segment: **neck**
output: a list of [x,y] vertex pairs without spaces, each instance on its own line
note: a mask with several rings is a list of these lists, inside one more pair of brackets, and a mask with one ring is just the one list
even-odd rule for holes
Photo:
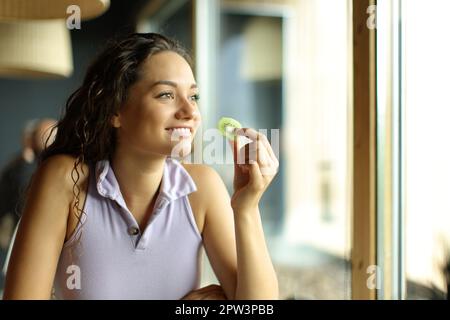
[[121,192],[127,205],[130,209],[133,207],[145,207],[156,200],[157,193],[161,182],[166,156],[153,154],[151,155],[134,154],[128,150],[126,152],[118,150],[113,155],[111,164],[120,187]]

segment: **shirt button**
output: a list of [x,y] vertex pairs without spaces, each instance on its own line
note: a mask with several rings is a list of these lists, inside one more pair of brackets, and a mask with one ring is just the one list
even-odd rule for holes
[[135,227],[131,227],[128,229],[128,233],[131,235],[137,235],[139,233],[139,229]]

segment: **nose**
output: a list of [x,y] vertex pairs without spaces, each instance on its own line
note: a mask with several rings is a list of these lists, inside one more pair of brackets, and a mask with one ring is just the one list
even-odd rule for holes
[[199,114],[198,112],[196,103],[188,100],[189,99],[183,98],[180,102],[179,108],[176,114],[177,119],[192,119],[196,118]]

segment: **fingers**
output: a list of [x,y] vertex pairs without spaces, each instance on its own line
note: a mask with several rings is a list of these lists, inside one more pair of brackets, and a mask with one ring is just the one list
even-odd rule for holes
[[221,286],[213,284],[214,285],[209,285],[205,287],[195,290],[192,291],[183,297],[181,300],[225,300],[227,299],[223,290]]
[[269,155],[274,162],[278,164],[278,160],[274,153],[272,148],[266,136],[263,134],[251,128],[240,128],[235,131],[236,135],[243,136],[247,137],[248,138],[253,141],[261,141],[264,145],[267,150]]
[[269,153],[268,149],[263,142],[259,141],[258,154],[258,161],[260,168],[261,174],[264,176],[271,176],[276,174],[278,168],[278,164],[272,159]]
[[238,137],[235,134],[234,139],[234,140],[227,139],[231,148],[233,151],[233,158],[234,164],[237,164],[238,162],[239,143]]
[[199,300],[227,300],[227,298],[223,292],[221,291],[213,291],[215,292],[211,292],[206,295],[201,299]]
[[260,134],[261,140],[265,146],[267,151],[268,151],[269,155],[274,162],[278,164],[278,160],[275,154],[274,153],[272,148],[267,138],[264,134]]
[[270,166],[271,162],[271,160],[267,148],[264,143],[260,140],[258,140],[257,145],[257,155],[258,161],[261,167],[266,167]]
[[259,133],[255,130],[251,128],[240,128],[236,130],[235,129],[235,134],[240,136],[244,136],[254,141],[258,139],[258,135]]
[[251,178],[249,182],[249,185],[250,183],[252,189],[256,191],[259,191],[264,188],[265,184],[263,182],[263,176],[259,166],[258,166],[257,162],[254,162],[250,164],[246,166],[248,166],[248,170]]
[[[248,172],[251,168],[247,165],[255,162],[258,164],[261,174],[265,176],[268,175],[275,175],[279,167],[279,163],[265,135],[256,131],[256,130],[249,128],[243,128],[235,130],[236,136],[244,136],[253,141],[247,144],[236,153],[235,154],[235,163],[242,164],[241,168],[244,172]],[[253,173],[257,173],[254,169]]]

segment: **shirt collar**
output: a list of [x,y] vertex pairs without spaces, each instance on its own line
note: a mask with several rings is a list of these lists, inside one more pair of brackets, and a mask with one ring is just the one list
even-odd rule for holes
[[[168,203],[198,190],[197,189],[196,185],[190,175],[178,161],[172,158],[167,157],[164,164],[163,173],[160,189],[155,205],[159,207],[163,206]],[[95,175],[97,191],[102,196],[116,201],[121,205],[126,207],[125,202],[121,193],[119,185],[109,161],[106,159],[97,162],[95,168]]]

